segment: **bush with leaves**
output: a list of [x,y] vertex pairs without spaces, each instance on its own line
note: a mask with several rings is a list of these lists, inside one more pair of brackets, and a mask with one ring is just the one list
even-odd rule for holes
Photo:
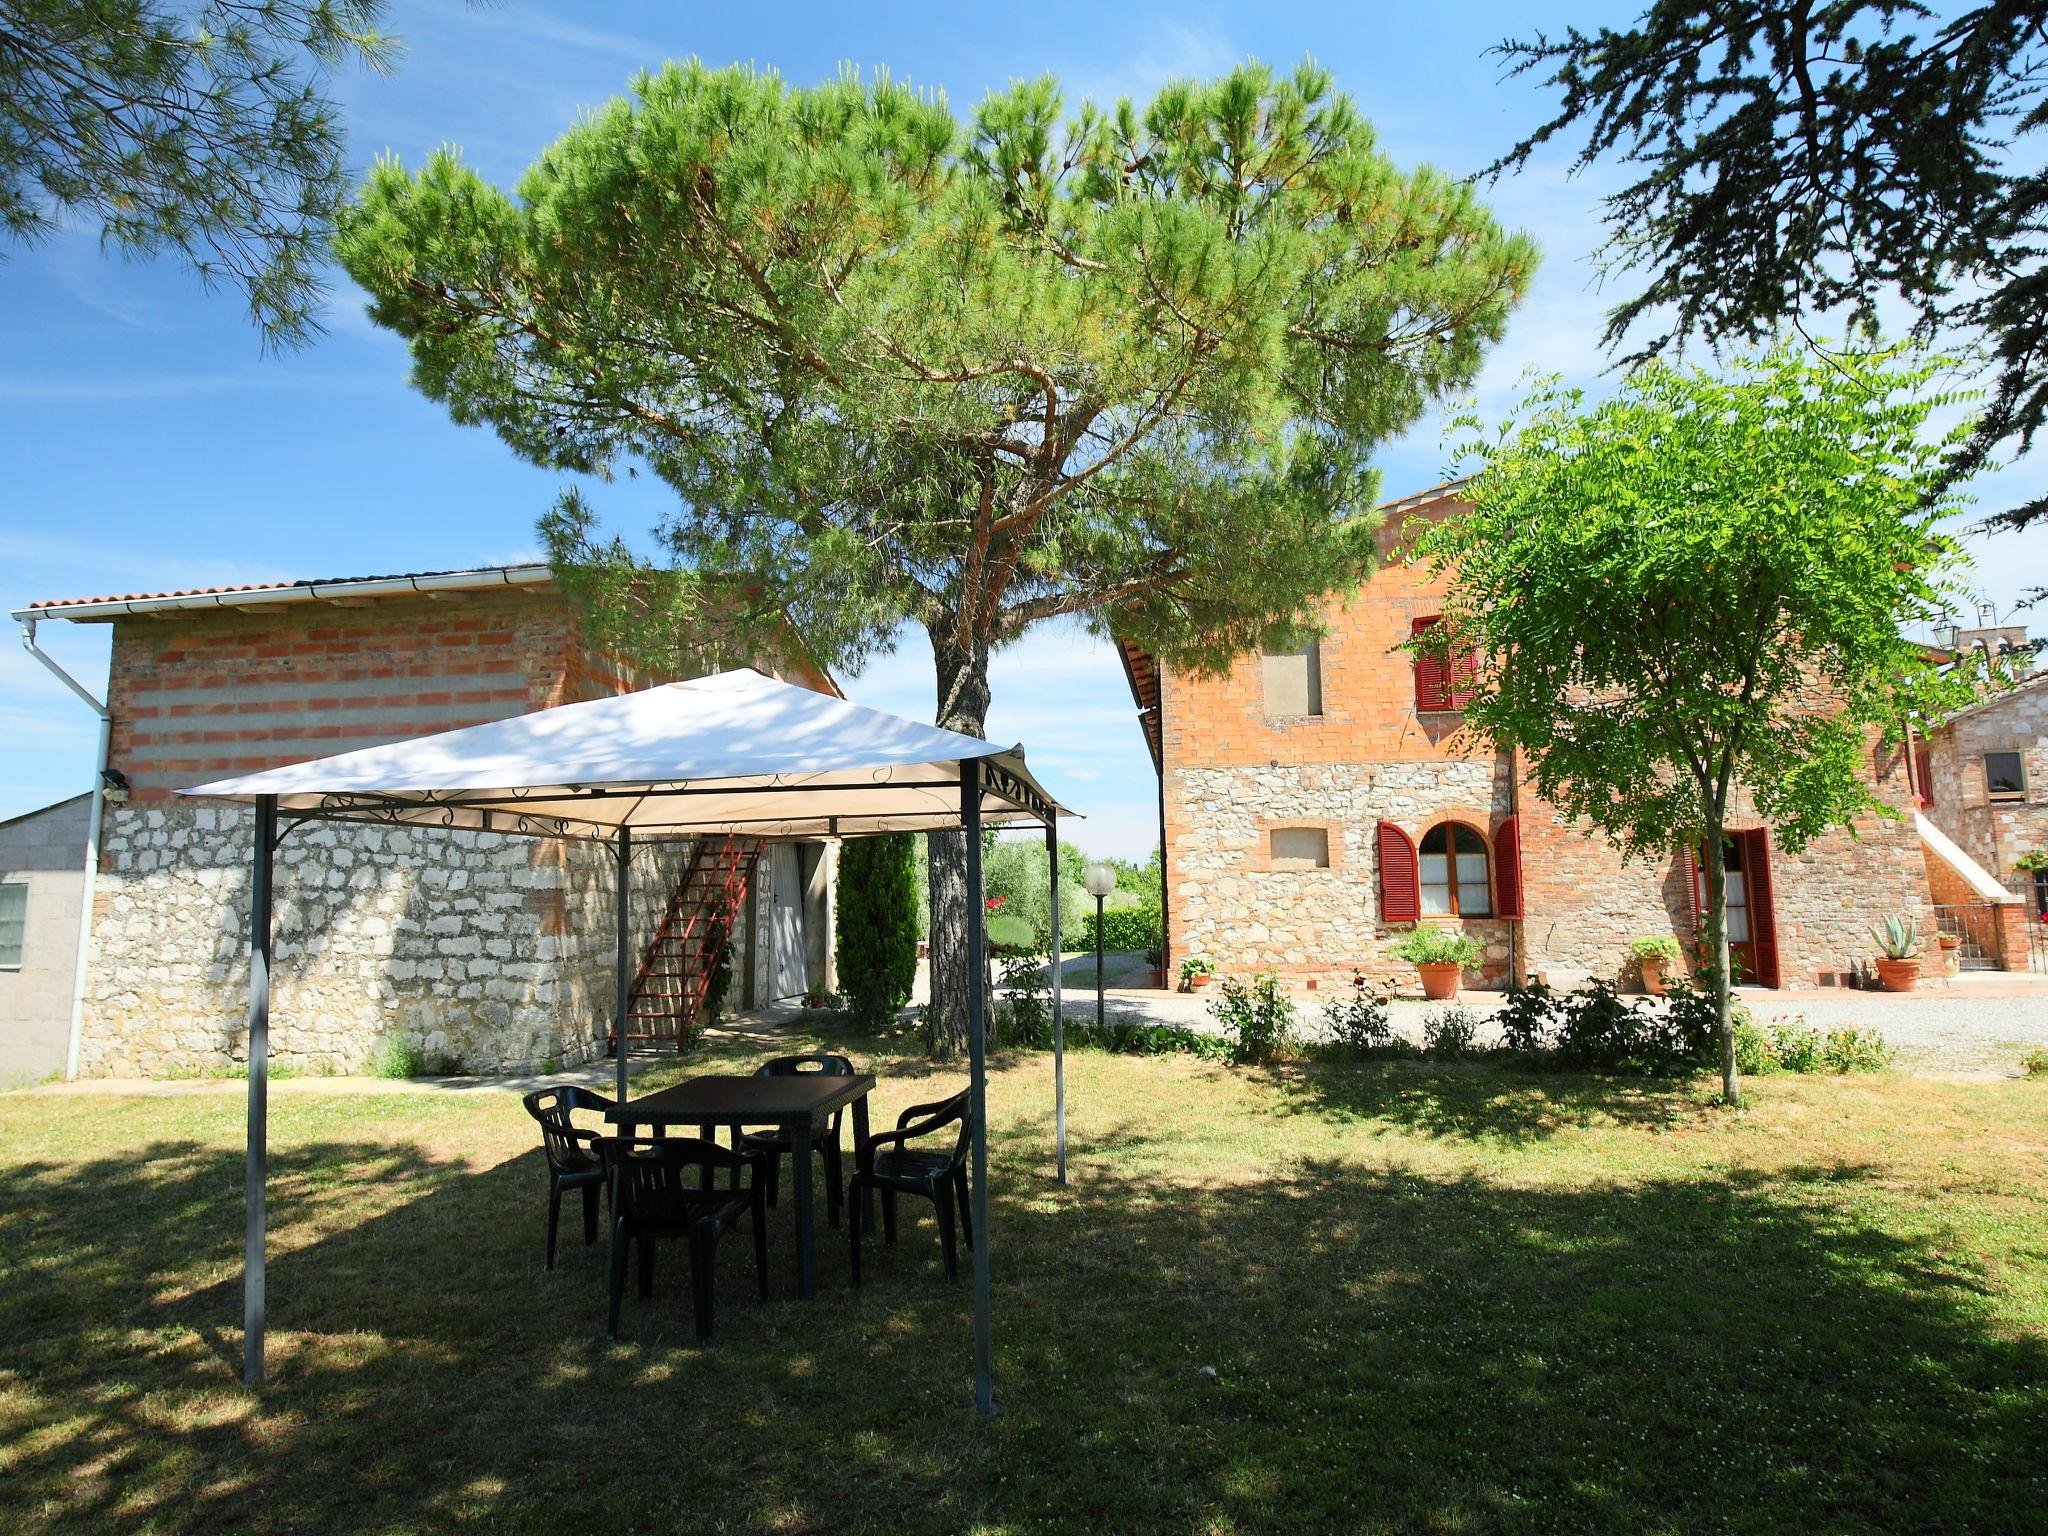
[[423,1074],[426,1065],[424,1055],[419,1045],[407,1036],[395,1033],[386,1035],[375,1041],[368,1058],[367,1065],[370,1075],[380,1078],[398,1080],[409,1079]]
[[[1102,948],[1106,951],[1155,950],[1161,943],[1160,907],[1154,902],[1133,907],[1105,910],[1102,921]],[[1081,942],[1084,949],[1092,950],[1095,944],[1095,924],[1091,901],[1081,934]]]
[[991,1039],[1000,1048],[1034,1048],[1052,1044],[1052,1016],[1044,969],[1029,957],[1014,958],[1005,964],[993,1002]]
[[1659,1010],[1644,999],[1624,999],[1610,982],[1594,980],[1567,997],[1554,1054],[1559,1065],[1585,1070],[1655,1076],[1673,1075],[1712,1063],[1714,1032],[1711,997],[1705,1010],[1688,1002]]
[[1353,974],[1348,994],[1334,999],[1324,1005],[1322,1011],[1323,1032],[1328,1043],[1345,1053],[1364,1054],[1388,1049],[1395,1037],[1391,1024],[1388,1002],[1362,974]]
[[1453,1059],[1473,1054],[1476,1048],[1479,1018],[1472,1010],[1460,1007],[1450,1007],[1433,1011],[1425,1018],[1423,1034],[1423,1049],[1432,1058]]
[[1496,1016],[1505,1049],[1521,1054],[1539,1054],[1551,1048],[1564,1018],[1565,1002],[1547,984],[1539,980],[1511,989],[1507,1001]]
[[1237,977],[1223,977],[1219,995],[1207,1009],[1231,1045],[1231,1059],[1242,1064],[1267,1060],[1279,1054],[1288,1046],[1294,1036],[1295,1006],[1282,989],[1277,976],[1267,971],[1247,982]]
[[863,1027],[876,1028],[894,1019],[911,995],[917,965],[917,915],[914,882],[915,838],[906,832],[850,840],[841,848],[837,888],[837,956],[839,979],[854,1020]]

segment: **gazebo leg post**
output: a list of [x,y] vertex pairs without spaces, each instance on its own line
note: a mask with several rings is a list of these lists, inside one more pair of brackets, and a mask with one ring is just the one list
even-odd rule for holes
[[250,917],[250,975],[248,1000],[244,1316],[244,1381],[252,1386],[265,1378],[266,1287],[267,1094],[274,860],[277,802],[273,794],[256,798]]
[[972,1252],[976,1412],[982,1418],[994,1416],[990,1274],[991,1224],[989,1218],[986,1097],[986,1040],[985,901],[981,839],[981,790],[979,762],[970,759],[961,763],[962,823],[967,869],[968,1034],[971,1078],[970,1097],[973,1118],[971,1152],[973,1222],[976,1240]]
[[629,967],[629,943],[632,845],[630,827],[622,826],[618,829],[615,850],[616,877],[615,886],[615,1016],[613,1037],[615,1060],[615,1097],[622,1105],[628,1098],[627,1042],[629,997],[631,982]]
[[1067,1183],[1066,1154],[1066,1125],[1064,1087],[1064,1023],[1062,989],[1062,945],[1060,899],[1060,872],[1056,817],[1047,820],[1046,835],[1049,860],[1050,900],[1051,989],[1055,1061],[1056,1157],[1057,1182],[1062,1185]]

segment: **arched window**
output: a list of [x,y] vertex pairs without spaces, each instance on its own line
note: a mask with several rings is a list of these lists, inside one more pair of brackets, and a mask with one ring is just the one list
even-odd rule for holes
[[1422,915],[1492,916],[1486,841],[1478,831],[1459,823],[1443,823],[1428,830],[1419,845],[1419,881]]

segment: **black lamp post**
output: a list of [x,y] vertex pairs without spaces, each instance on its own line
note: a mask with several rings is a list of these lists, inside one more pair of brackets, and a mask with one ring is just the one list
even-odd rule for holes
[[1098,863],[1086,868],[1083,875],[1083,887],[1094,898],[1096,907],[1095,941],[1096,961],[1097,1020],[1099,1032],[1104,1022],[1104,957],[1103,924],[1105,898],[1116,888],[1116,872],[1107,865]]

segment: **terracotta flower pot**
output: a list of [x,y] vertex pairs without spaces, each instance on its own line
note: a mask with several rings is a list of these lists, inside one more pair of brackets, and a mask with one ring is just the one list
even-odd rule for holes
[[1897,959],[1881,957],[1875,962],[1882,989],[1888,992],[1908,992],[1916,990],[1921,961],[1916,957]]
[[1650,996],[1661,997],[1666,996],[1666,979],[1668,960],[1662,956],[1644,956],[1638,961],[1645,990]]
[[1194,990],[1199,990],[1209,985],[1214,980],[1213,973],[1198,973],[1191,978],[1191,985]]
[[1462,967],[1456,963],[1418,964],[1425,998],[1434,1001],[1447,1001],[1456,999],[1459,991]]

